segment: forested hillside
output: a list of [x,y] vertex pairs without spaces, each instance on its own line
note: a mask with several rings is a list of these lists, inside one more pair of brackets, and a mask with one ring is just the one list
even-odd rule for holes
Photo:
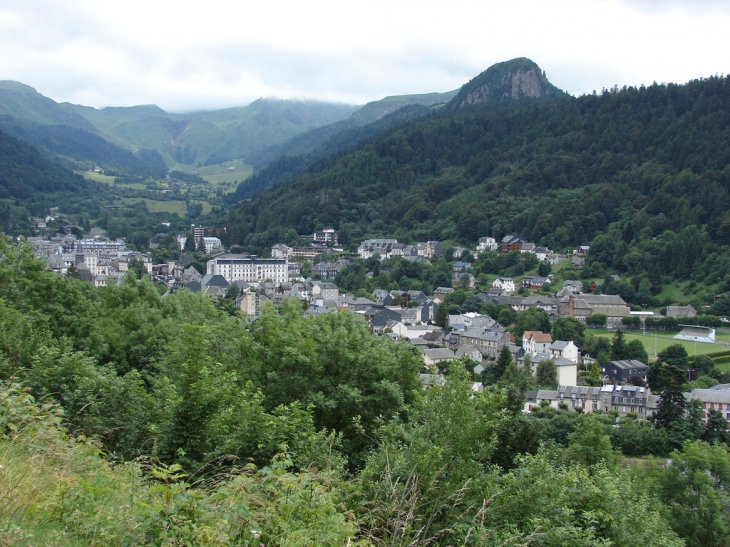
[[16,232],[19,224],[27,225],[29,214],[45,216],[50,208],[57,205],[56,200],[62,197],[76,196],[78,200],[85,199],[80,196],[94,185],[80,176],[46,159],[33,147],[0,131],[0,222],[5,230],[9,228]]
[[667,265],[668,273],[684,276],[713,256],[727,257],[725,245],[730,243],[729,195],[730,175],[730,77],[713,77],[686,83],[606,90],[596,95],[551,100],[510,98],[456,109],[451,105],[429,116],[392,129],[344,155],[327,158],[301,174],[249,202],[240,203],[227,220],[229,243],[242,243],[250,249],[261,251],[282,237],[279,231],[291,228],[306,234],[318,225],[337,227],[345,244],[371,236],[394,236],[403,241],[450,240],[473,244],[482,235],[498,237],[517,231],[539,244],[558,250],[592,242],[593,261],[624,271],[644,272],[652,265]]

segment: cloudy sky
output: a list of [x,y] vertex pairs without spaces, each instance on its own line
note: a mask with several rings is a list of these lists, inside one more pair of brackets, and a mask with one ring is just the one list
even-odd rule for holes
[[99,107],[154,103],[175,112],[245,105],[259,97],[309,98],[362,104],[389,95],[452,90],[495,63],[524,55],[539,63],[554,84],[575,96],[613,86],[676,82],[730,72],[730,46],[726,38],[730,22],[730,1],[721,0],[523,0],[516,2],[485,0],[417,1],[269,0],[254,2],[247,0],[0,0],[0,79],[22,81],[55,100]]

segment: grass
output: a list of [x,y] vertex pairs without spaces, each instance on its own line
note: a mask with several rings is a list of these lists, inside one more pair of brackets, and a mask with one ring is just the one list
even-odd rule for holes
[[[190,172],[193,170],[205,180],[213,185],[217,185],[222,183],[241,182],[250,176],[253,171],[253,167],[247,164],[242,159],[229,161],[219,164],[196,168],[192,169],[188,166],[180,166],[178,169],[185,172]],[[234,167],[234,172],[228,172],[228,167]],[[232,192],[235,188],[230,190]]]
[[111,185],[113,185],[115,177],[87,171],[77,171],[76,173],[81,175],[85,177],[86,179]]
[[[682,345],[690,356],[712,353],[726,349],[724,345],[676,340],[672,336],[674,334],[658,334],[655,336],[653,332],[647,331],[646,337],[640,332],[624,331],[626,342],[636,339],[642,341],[647,352],[651,358],[669,346],[674,344],[678,344]],[[610,339],[613,337],[613,333],[609,333],[606,329],[586,329],[586,334],[592,334],[598,336],[606,337]]]
[[[148,212],[153,213],[176,213],[182,216],[185,214],[185,201],[172,200],[168,201],[164,200],[152,200],[141,198],[123,198],[113,202],[117,205],[124,206],[132,205],[144,201],[146,205]],[[191,202],[197,202],[202,204],[203,208],[203,213],[207,213],[211,211],[212,207],[207,201],[191,200]]]

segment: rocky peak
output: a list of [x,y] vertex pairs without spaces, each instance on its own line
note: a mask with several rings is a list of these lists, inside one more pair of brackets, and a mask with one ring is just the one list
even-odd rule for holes
[[494,65],[466,84],[462,88],[452,102],[452,106],[458,108],[465,106],[506,99],[540,98],[560,95],[564,93],[549,82],[545,74],[536,63],[526,58],[520,58]]

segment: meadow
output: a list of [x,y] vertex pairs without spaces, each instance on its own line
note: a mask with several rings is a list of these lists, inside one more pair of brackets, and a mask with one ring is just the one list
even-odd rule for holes
[[[716,334],[717,343],[715,344],[677,340],[672,337],[677,333],[656,333],[648,330],[645,336],[641,331],[624,331],[627,342],[636,339],[640,340],[643,344],[651,360],[655,360],[656,354],[673,344],[678,344],[682,345],[690,356],[712,353],[727,349],[730,342],[730,333],[722,331]],[[591,334],[612,339],[615,334],[604,329],[587,329],[585,334]]]
[[[185,213],[185,202],[178,200],[153,200],[141,198],[123,198],[114,201],[114,204],[122,206],[135,204],[141,202],[145,202],[148,212],[153,213],[176,213],[182,217]],[[202,205],[204,214],[210,212],[212,207],[208,202],[200,200],[191,200],[191,202],[196,202]]]

